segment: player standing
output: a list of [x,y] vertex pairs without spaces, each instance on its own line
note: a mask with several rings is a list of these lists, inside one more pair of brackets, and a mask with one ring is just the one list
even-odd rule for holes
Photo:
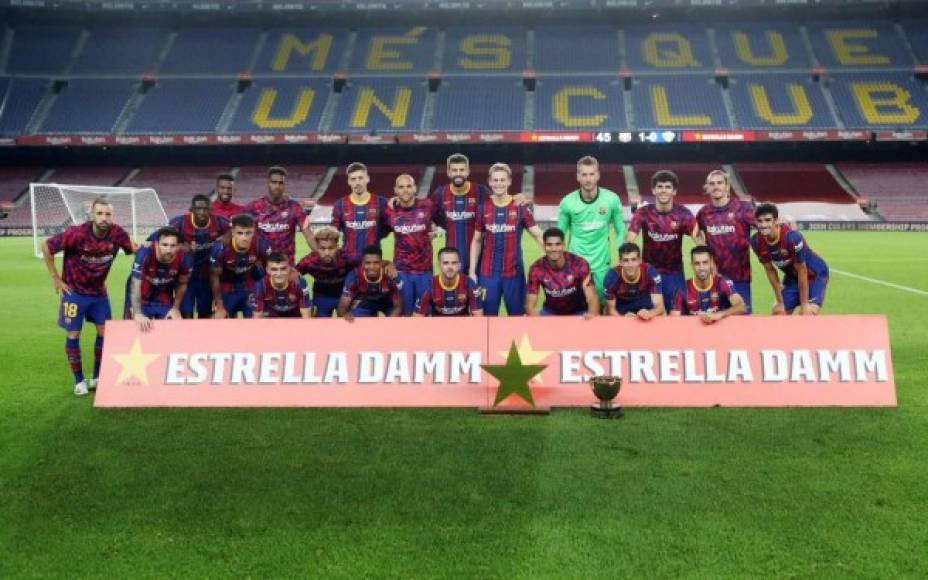
[[239,214],[232,219],[230,232],[214,243],[211,252],[211,283],[214,299],[214,318],[221,319],[229,317],[235,318],[239,312],[245,318],[252,318],[256,305],[255,289],[258,281],[263,279],[267,256],[271,253],[269,244],[255,235],[255,222],[249,214]]
[[448,246],[440,250],[438,254],[440,273],[432,278],[431,286],[421,297],[414,310],[413,316],[482,316],[483,305],[482,294],[473,280],[461,274],[461,264],[459,251],[455,248]]
[[436,187],[432,195],[432,199],[438,210],[439,223],[446,231],[446,245],[457,249],[461,258],[461,270],[465,273],[469,272],[469,259],[470,247],[473,237],[477,211],[488,199],[491,193],[487,186],[469,181],[470,171],[469,160],[464,154],[456,153],[447,158],[446,173],[450,183]]
[[651,179],[652,192],[655,197],[655,203],[639,207],[633,215],[626,238],[626,242],[634,242],[640,232],[643,237],[643,260],[656,268],[661,273],[663,298],[665,305],[673,305],[677,294],[683,292],[684,282],[682,255],[683,235],[689,235],[695,240],[700,232],[693,214],[684,206],[674,203],[674,198],[677,192],[679,181],[676,175],[672,171],[662,170],[655,173]]
[[263,280],[256,288],[256,318],[311,318],[311,304],[306,281],[301,277],[294,278],[291,274],[291,267],[286,256],[278,252],[272,252],[267,259],[267,273]]
[[431,287],[433,275],[432,225],[437,219],[436,207],[431,199],[416,199],[416,185],[414,179],[409,174],[402,174],[396,178],[394,190],[396,201],[392,207],[387,207],[385,217],[386,224],[394,236],[394,262],[399,275],[399,285],[403,300],[404,308],[403,315],[410,315],[419,299]]
[[339,233],[331,227],[322,227],[315,232],[316,249],[299,261],[296,268],[301,275],[311,275],[313,279],[313,296],[312,300],[315,318],[330,318],[336,309],[341,296],[347,274],[359,265],[358,261],[350,260],[342,249],[338,249]]
[[[798,305],[802,315],[816,315],[823,305],[830,271],[825,261],[810,248],[800,232],[791,229],[786,224],[777,224],[778,210],[774,204],[766,203],[758,206],[755,211],[758,232],[751,237],[751,245],[763,266],[776,298],[772,314],[792,314]],[[774,266],[784,272],[782,287]]]
[[512,182],[512,173],[510,167],[503,163],[496,163],[489,169],[489,184],[493,194],[489,202],[483,205],[477,215],[474,236],[470,250],[470,276],[485,291],[484,313],[489,316],[498,316],[501,301],[505,301],[507,312],[511,315],[523,315],[525,304],[525,275],[521,244],[523,230],[527,230],[540,246],[544,246],[541,229],[536,225],[532,214],[528,207],[518,205],[508,190]]
[[696,243],[705,243],[713,251],[714,259],[720,274],[733,281],[735,290],[744,299],[748,315],[752,309],[751,290],[750,238],[755,222],[752,204],[732,197],[730,179],[727,173],[721,170],[714,170],[708,174],[704,188],[710,198],[710,203],[704,205],[696,214],[696,220],[700,230],[700,239]]
[[235,179],[233,175],[229,174],[221,174],[216,178],[215,190],[217,195],[216,199],[212,204],[212,213],[217,216],[220,216],[228,220],[244,211],[244,207],[231,201],[235,191],[234,187]]
[[332,226],[344,235],[343,249],[349,259],[360,262],[366,247],[380,245],[380,241],[389,231],[385,222],[386,202],[385,198],[371,194],[368,190],[370,179],[367,168],[364,164],[356,162],[349,165],[346,171],[350,194],[335,201],[332,212]]
[[604,282],[607,301],[607,315],[636,317],[642,320],[650,320],[666,313],[662,290],[662,277],[654,267],[641,261],[641,252],[636,244],[627,242],[618,247],[619,265],[608,272]]
[[[104,341],[104,323],[111,318],[111,308],[105,284],[105,279],[120,248],[127,254],[132,254],[136,247],[125,230],[113,222],[113,205],[102,198],[92,201],[90,209],[91,219],[83,224],[72,226],[45,241],[42,246],[43,257],[56,291],[61,297],[59,324],[66,332],[65,352],[75,380],[74,394],[80,396],[86,395],[89,388],[95,388],[99,373]],[[94,370],[89,385],[83,374],[80,341],[81,330],[85,319],[96,325],[97,334],[94,347]],[[63,274],[59,276],[54,257],[60,251],[64,251]]]
[[742,297],[737,293],[731,280],[717,273],[712,251],[708,246],[700,245],[691,249],[691,262],[694,278],[686,280],[684,291],[678,295],[672,311],[672,315],[698,315],[704,323],[711,324],[733,315],[746,314],[746,305]]
[[615,244],[623,243],[626,233],[621,200],[617,194],[599,186],[600,174],[598,161],[594,157],[586,156],[577,161],[577,178],[580,188],[566,195],[560,203],[558,215],[558,227],[569,235],[569,251],[585,259],[590,266],[594,283],[601,300],[604,299],[604,279],[611,266],[611,261],[609,248],[613,247],[609,241],[610,230],[615,232]]
[[544,289],[545,301],[540,310],[540,315],[582,315],[586,318],[595,317],[599,312],[599,302],[589,265],[585,259],[564,250],[564,232],[558,228],[548,228],[543,234],[544,256],[533,263],[529,270],[525,311],[528,316],[539,316],[538,301],[539,289]]
[[379,246],[369,246],[362,251],[362,264],[348,274],[338,306],[338,315],[351,322],[354,317],[375,317],[380,313],[393,317],[400,316],[403,310],[402,297],[395,280],[386,274],[382,256],[382,251]]
[[152,321],[158,319],[178,319],[182,317],[181,308],[188,286],[188,281],[194,266],[192,257],[184,251],[180,243],[181,235],[175,228],[169,226],[160,229],[155,233],[152,245],[139,248],[132,268],[130,292],[131,316],[143,332],[149,331],[153,325]]
[[295,233],[301,231],[311,248],[314,242],[309,224],[309,218],[305,212],[302,205],[285,195],[287,172],[283,167],[275,166],[268,169],[267,193],[265,197],[253,201],[244,207],[244,213],[250,214],[254,217],[259,237],[268,241],[272,251],[283,253],[292,264],[295,258]]

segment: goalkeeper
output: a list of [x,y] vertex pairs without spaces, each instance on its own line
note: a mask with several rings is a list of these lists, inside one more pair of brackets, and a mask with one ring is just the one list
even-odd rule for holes
[[610,190],[599,187],[600,174],[598,161],[590,156],[584,156],[577,163],[577,178],[580,188],[566,195],[559,205],[558,225],[569,237],[568,251],[582,257],[589,263],[593,280],[600,298],[600,303],[605,305],[604,279],[611,267],[611,256],[609,238],[610,228],[614,231],[616,244],[622,243],[625,238],[625,226],[621,201],[618,195]]

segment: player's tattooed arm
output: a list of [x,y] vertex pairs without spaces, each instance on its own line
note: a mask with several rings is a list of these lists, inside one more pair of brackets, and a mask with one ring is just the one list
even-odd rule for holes
[[137,278],[133,277],[131,283],[131,305],[133,317],[137,324],[140,331],[147,332],[152,329],[152,321],[142,313],[141,304],[141,280]]
[[339,300],[337,307],[337,313],[339,317],[344,319],[349,322],[353,322],[354,318],[351,312],[351,297],[349,296],[342,295]]
[[190,275],[188,274],[179,276],[174,300],[172,307],[165,317],[167,319],[182,319],[180,308],[186,293],[189,281]]
[[540,315],[537,308],[538,294],[536,293],[527,293],[526,296],[524,310],[525,308],[525,315],[529,317],[536,317]]
[[582,287],[588,305],[588,309],[584,316],[585,319],[590,319],[596,317],[600,311],[600,307],[599,296],[591,275],[587,275]]
[[477,282],[477,266],[482,248],[483,244],[483,232],[479,231],[475,231],[470,248],[469,277],[475,282]]
[[544,249],[543,232],[539,226],[534,225],[527,229],[529,232],[542,249],[543,247]]
[[311,217],[308,213],[303,221],[302,233],[311,251],[318,251],[319,247],[313,231],[311,227]]
[[45,241],[41,245],[44,262],[51,276],[55,291],[60,294],[72,292],[70,286],[64,282],[59,273],[55,264],[54,256],[49,249],[47,241]]

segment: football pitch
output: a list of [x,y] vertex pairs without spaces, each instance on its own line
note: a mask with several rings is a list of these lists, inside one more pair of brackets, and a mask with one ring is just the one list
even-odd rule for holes
[[[547,417],[485,417],[470,409],[94,409],[92,397],[76,398],[64,353],[64,334],[56,325],[57,298],[43,263],[31,256],[31,238],[0,239],[0,302],[3,306],[0,450],[0,577],[107,577],[111,578],[212,577],[604,577],[923,578],[928,570],[928,327],[928,233],[804,233],[832,269],[824,313],[875,313],[888,315],[899,406],[886,409],[629,409],[621,421],[597,421],[584,409],[556,409]],[[108,282],[114,310],[120,313],[130,258],[119,255]],[[756,312],[766,312],[773,299],[765,277],[755,261],[754,300]],[[92,368],[92,330],[82,337],[86,373]],[[526,241],[527,263],[541,254]]]

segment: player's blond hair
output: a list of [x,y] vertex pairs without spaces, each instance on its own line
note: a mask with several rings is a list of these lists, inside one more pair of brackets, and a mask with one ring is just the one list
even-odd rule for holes
[[488,171],[488,176],[490,176],[495,172],[500,171],[504,172],[508,175],[511,180],[512,176],[512,171],[509,165],[505,163],[497,162],[490,167]]
[[718,175],[722,176],[727,185],[731,183],[730,177],[728,173],[721,169],[716,169],[711,171],[710,171],[706,177],[706,183],[713,175]]
[[577,162],[577,171],[579,172],[582,166],[592,167],[599,168],[599,164],[598,160],[594,157],[588,155],[580,158]]
[[339,232],[331,227],[322,227],[314,232],[314,237],[317,243],[332,241],[337,244],[339,240]]

